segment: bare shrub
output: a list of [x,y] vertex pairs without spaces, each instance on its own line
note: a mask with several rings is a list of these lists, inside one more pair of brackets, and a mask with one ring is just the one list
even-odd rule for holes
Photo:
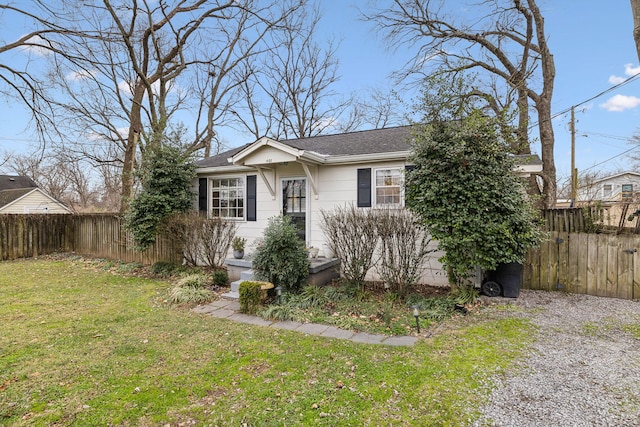
[[208,218],[197,213],[188,213],[172,217],[165,227],[165,231],[171,238],[179,241],[182,245],[184,258],[187,263],[194,266],[201,262],[208,266],[215,267],[221,267],[230,248],[237,229],[237,223],[220,218]]
[[342,272],[346,280],[354,284],[362,285],[368,272],[375,262],[374,255],[378,241],[376,226],[377,217],[374,210],[368,209],[359,209],[352,205],[334,208],[331,212],[321,211],[321,227],[326,236],[329,246],[340,260]]
[[383,209],[376,212],[376,225],[377,233],[380,239],[380,261],[376,267],[381,279],[387,284],[392,291],[405,295],[411,291],[420,278],[425,260],[435,250],[428,247],[431,240],[426,228],[413,213],[404,209]]
[[217,217],[213,218],[206,218],[202,227],[202,258],[207,265],[214,267],[222,267],[230,248],[238,227],[236,222]]

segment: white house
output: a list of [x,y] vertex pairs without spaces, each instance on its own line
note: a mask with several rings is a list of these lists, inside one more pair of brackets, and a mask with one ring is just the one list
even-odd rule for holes
[[63,204],[47,194],[36,185],[34,181],[25,176],[20,176],[0,175],[0,214],[69,214],[73,212]]
[[640,189],[640,173],[634,172],[624,172],[605,177],[594,181],[586,185],[581,186],[578,190],[578,202],[592,202],[596,201],[605,202],[621,202],[637,200]]
[[[248,239],[249,252],[254,241],[261,236],[269,218],[278,215],[289,215],[298,226],[300,235],[308,245],[326,250],[326,243],[320,224],[320,211],[351,204],[364,209],[380,207],[402,207],[404,203],[404,173],[410,153],[411,126],[397,127],[279,141],[264,137],[252,143],[200,161],[197,165],[198,181],[193,183],[199,195],[197,207],[211,215],[233,219],[239,222],[238,234]],[[428,268],[422,281],[432,284],[446,284],[447,280],[439,264],[434,260]],[[536,155],[523,158],[518,171],[524,175],[541,170],[541,162]]]

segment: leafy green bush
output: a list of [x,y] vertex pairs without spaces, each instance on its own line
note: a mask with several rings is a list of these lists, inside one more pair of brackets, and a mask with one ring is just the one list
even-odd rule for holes
[[249,314],[256,314],[261,303],[262,295],[261,282],[251,281],[242,281],[239,286],[239,295],[240,311]]
[[262,238],[259,242],[252,261],[252,268],[256,279],[270,282],[288,291],[293,292],[297,291],[305,281],[309,272],[309,262],[304,243],[297,235],[295,226],[287,216],[270,218]]
[[406,204],[413,212],[417,213],[445,254],[441,259],[448,271],[451,285],[455,286],[466,282],[470,272],[479,267],[485,270],[494,270],[499,263],[522,262],[528,249],[539,244],[544,234],[536,225],[538,215],[527,196],[522,182],[514,173],[514,159],[508,152],[508,146],[501,131],[506,125],[498,119],[485,116],[482,111],[476,111],[461,120],[436,122],[418,127],[414,135],[414,152],[412,159],[416,167],[406,175]]
[[163,140],[148,151],[143,161],[138,175],[142,183],[142,191],[131,200],[130,207],[125,216],[125,227],[131,232],[137,250],[145,250],[154,243],[160,225],[174,214],[189,211],[193,203],[193,196],[190,191],[191,181],[195,176],[195,166],[188,155],[184,153],[180,147],[173,146],[169,142]]
[[217,287],[221,287],[226,286],[229,280],[229,277],[227,271],[222,269],[218,269],[213,272],[212,277],[212,285]]

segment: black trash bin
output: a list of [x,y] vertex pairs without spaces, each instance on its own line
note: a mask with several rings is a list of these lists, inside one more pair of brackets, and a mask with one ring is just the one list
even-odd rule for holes
[[503,263],[498,265],[496,269],[491,276],[495,282],[497,282],[502,288],[503,297],[514,298],[518,298],[522,281],[522,264],[518,263]]

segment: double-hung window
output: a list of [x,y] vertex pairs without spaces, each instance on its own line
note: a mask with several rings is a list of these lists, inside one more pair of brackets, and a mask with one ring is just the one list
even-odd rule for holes
[[375,190],[375,205],[380,206],[400,206],[402,201],[403,173],[402,169],[398,168],[389,168],[387,169],[379,169],[375,170],[375,176],[374,180]]
[[211,209],[212,216],[231,219],[244,219],[245,213],[245,188],[244,177],[229,177],[225,178],[215,178],[211,179],[211,192],[212,196],[211,200],[212,204]]

